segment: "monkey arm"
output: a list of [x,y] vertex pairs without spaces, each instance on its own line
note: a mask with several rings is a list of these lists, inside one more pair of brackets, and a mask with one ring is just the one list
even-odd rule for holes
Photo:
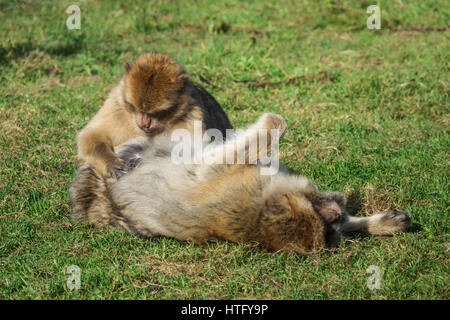
[[114,91],[97,113],[79,133],[77,137],[78,153],[78,157],[80,164],[87,163],[91,165],[98,173],[104,176],[114,176],[115,169],[120,168],[122,163],[120,159],[116,156],[114,148],[118,145],[135,137],[141,136],[145,136],[144,132],[138,128],[131,113],[127,111],[125,106]]
[[[257,121],[246,128],[237,132],[235,136],[226,140],[224,144],[214,146],[210,149],[202,154],[200,161],[204,163],[211,164],[215,163],[222,164],[227,163],[254,164],[269,152],[274,139],[279,139],[284,133],[286,129],[286,124],[284,120],[281,116],[271,113],[264,113]],[[274,136],[275,134],[274,130],[278,133]]]
[[78,136],[78,158],[81,164],[87,163],[91,165],[98,173],[106,177],[114,167],[120,165],[120,161],[115,154],[113,142],[107,131],[99,129],[84,128]]

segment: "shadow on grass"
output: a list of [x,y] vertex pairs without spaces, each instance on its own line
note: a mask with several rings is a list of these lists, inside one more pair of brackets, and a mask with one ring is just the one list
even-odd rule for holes
[[[356,189],[352,191],[347,195],[347,201],[346,208],[348,213],[357,217],[357,213],[362,210],[362,198],[360,190]],[[353,233],[345,233],[345,240],[362,240],[366,239],[371,236],[365,233],[355,232]],[[418,233],[422,230],[422,226],[417,223],[413,223],[405,233]]]
[[421,232],[423,228],[420,224],[416,223],[412,223],[412,224],[408,230],[408,231],[405,232],[412,233],[417,233]]
[[0,45],[0,65],[8,65],[10,61],[15,60],[19,58],[23,58],[28,56],[32,51],[37,50],[45,52],[51,55],[62,56],[66,57],[77,53],[86,48],[86,44],[84,40],[84,36],[83,35],[70,39],[64,43],[60,43],[56,45],[52,45],[44,46],[35,44],[31,41],[27,41],[19,43],[12,44],[8,46]]
[[352,215],[356,215],[362,208],[362,197],[360,191],[356,189],[352,191],[345,197],[347,198],[346,207],[348,213]]

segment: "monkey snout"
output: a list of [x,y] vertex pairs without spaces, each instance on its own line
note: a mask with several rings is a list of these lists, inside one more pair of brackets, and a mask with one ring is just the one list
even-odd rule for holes
[[147,114],[143,113],[139,113],[137,117],[137,125],[143,130],[150,129],[152,126],[154,122],[154,120]]

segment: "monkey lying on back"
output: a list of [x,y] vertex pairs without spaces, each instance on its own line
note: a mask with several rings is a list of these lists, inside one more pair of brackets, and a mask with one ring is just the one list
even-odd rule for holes
[[228,118],[215,99],[203,88],[198,84],[192,82],[179,64],[165,54],[149,53],[141,56],[131,64],[126,63],[124,67],[125,74],[118,85],[112,89],[104,104],[97,113],[79,133],[77,137],[78,151],[78,158],[81,164],[88,164],[100,175],[106,177],[110,176],[114,173],[121,174],[116,169],[123,165],[114,152],[116,146],[136,137],[152,137],[164,132],[169,133],[176,128],[184,128],[192,132],[194,120],[203,121],[203,129],[215,128],[224,133],[226,129],[232,128]]
[[[74,205],[73,217],[100,226],[106,221],[111,225],[120,226],[131,232],[147,237],[164,236],[184,240],[192,240],[199,243],[213,239],[223,239],[239,242],[255,242],[272,251],[291,251],[302,254],[314,252],[322,248],[336,246],[342,232],[363,231],[376,235],[387,235],[407,229],[411,221],[409,213],[395,210],[362,218],[350,216],[345,210],[345,201],[342,194],[333,192],[322,192],[306,177],[280,171],[273,175],[261,175],[262,165],[248,165],[263,155],[262,150],[270,150],[271,139],[266,139],[267,146],[261,138],[259,129],[276,129],[283,133],[286,127],[284,120],[276,114],[264,114],[252,126],[224,144],[218,144],[212,152],[207,153],[200,164],[175,164],[171,158],[172,143],[168,137],[160,136],[154,139],[134,140],[117,147],[117,154],[126,163],[130,171],[114,182],[107,185],[90,171],[88,166],[82,166],[71,188],[71,198]],[[247,164],[206,164],[215,162],[209,158],[217,154],[226,154],[230,149],[233,154],[244,153]],[[251,155],[248,146],[253,143],[257,148],[256,154]]]

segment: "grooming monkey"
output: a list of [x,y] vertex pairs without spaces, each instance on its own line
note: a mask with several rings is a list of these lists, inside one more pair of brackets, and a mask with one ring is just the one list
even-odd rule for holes
[[[282,171],[270,176],[261,174],[261,165],[241,164],[209,164],[208,153],[200,164],[173,164],[170,156],[173,143],[166,137],[162,135],[151,139],[135,139],[116,148],[117,155],[125,162],[129,171],[113,182],[108,184],[90,171],[88,166],[81,167],[70,191],[74,207],[73,216],[78,220],[84,220],[96,226],[110,225],[122,227],[128,231],[146,237],[166,236],[182,240],[192,240],[199,243],[214,239],[224,239],[237,242],[254,242],[271,251],[286,251],[304,254],[315,252],[323,248],[336,246],[342,233],[354,231],[363,231],[376,235],[387,235],[406,230],[411,222],[411,216],[406,212],[394,210],[364,218],[350,216],[345,209],[345,198],[341,193],[321,191],[306,177]],[[219,154],[232,147],[236,153],[249,151],[248,144],[256,145],[257,149],[253,156],[260,158],[263,154],[259,149],[269,150],[271,139],[266,139],[266,148],[261,142],[259,129],[267,130],[274,129],[284,132],[286,124],[280,116],[268,113],[261,116],[250,128],[256,131],[256,135],[249,130],[243,130],[232,139],[216,146]]]
[[156,53],[148,53],[139,57],[132,64],[124,63],[124,75],[117,86],[112,89],[103,105],[97,113],[79,133],[77,139],[79,164],[89,164],[94,171],[103,177],[108,177],[122,174],[119,169],[123,164],[114,152],[116,146],[136,137],[153,137],[162,133],[170,134],[173,129],[184,128],[192,132],[194,120],[202,121],[203,130],[214,128],[219,129],[225,137],[225,130],[232,128],[229,119],[215,99],[200,85],[191,81],[181,66],[169,56]]

